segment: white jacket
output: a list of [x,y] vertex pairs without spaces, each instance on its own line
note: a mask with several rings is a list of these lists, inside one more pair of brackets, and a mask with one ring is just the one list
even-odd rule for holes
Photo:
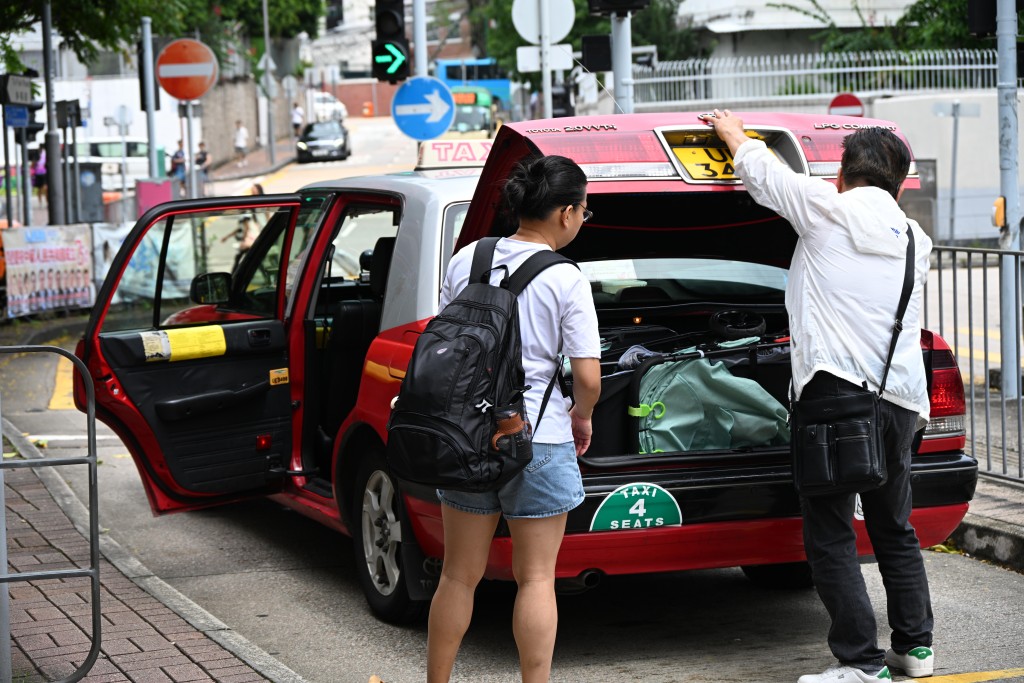
[[915,238],[915,282],[885,387],[884,399],[920,414],[919,427],[927,423],[930,405],[920,342],[923,289],[928,276],[931,241],[918,224],[907,217],[890,194],[877,187],[857,187],[841,193],[829,181],[798,174],[776,158],[761,141],[752,139],[742,144],[735,155],[736,169],[754,200],[788,220],[799,236],[790,271],[786,294],[792,340],[793,385],[796,399],[815,372],[825,371],[857,384],[867,383],[871,389],[878,391],[904,279],[908,223]]

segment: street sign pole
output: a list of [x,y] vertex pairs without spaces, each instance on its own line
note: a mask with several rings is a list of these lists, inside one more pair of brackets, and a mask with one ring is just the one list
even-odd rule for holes
[[5,173],[4,177],[6,204],[7,226],[12,228],[13,224],[12,193],[11,188],[11,167],[9,161],[9,150],[6,106],[2,106],[2,118],[3,128],[4,164]]
[[30,165],[28,151],[28,147],[27,128],[21,129],[21,146],[22,162],[21,181],[22,203],[22,222],[24,226],[28,226],[32,224],[31,199],[33,189],[30,180]]
[[[1016,251],[1020,249],[1020,227],[1021,213],[1018,180],[1019,164],[1017,156],[1018,143],[1017,82],[1017,31],[1018,23],[1015,0],[997,0],[997,38],[998,70],[997,88],[999,129],[1000,190],[1005,202],[1006,226],[1000,236],[1000,247],[1005,250]],[[1003,401],[1019,397],[1020,369],[1019,331],[1013,324],[1020,312],[1019,256],[1006,255],[1001,258],[1000,273],[1001,356],[1002,360],[1001,395]]]
[[194,162],[193,150],[195,150],[193,135],[193,103],[190,99],[186,104],[186,122],[189,165],[187,193],[188,198],[194,198],[198,196],[197,189],[197,181],[196,166]]
[[550,0],[539,0],[539,15],[541,78],[544,118],[551,118],[553,113],[552,94],[552,77],[550,67],[551,23],[549,4]]
[[422,77],[428,76],[428,64],[426,44],[427,44],[426,10],[425,8],[426,0],[413,0],[413,11],[415,62],[415,75]]
[[64,191],[63,174],[60,165],[61,153],[59,136],[57,132],[53,79],[55,72],[55,67],[53,54],[51,1],[46,0],[43,5],[43,52],[47,126],[45,136],[46,165],[48,182],[48,194],[47,199],[50,225],[63,225],[67,222],[64,210]]
[[631,13],[627,11],[621,11],[613,14],[611,18],[612,28],[612,51],[615,98],[621,113],[633,113],[633,87],[632,64],[631,27]]
[[275,105],[271,96],[269,85],[273,78],[273,62],[270,52],[271,42],[270,44],[269,24],[267,4],[267,0],[262,0],[262,4],[264,31],[264,55],[266,59],[266,63],[264,73],[267,86],[265,94],[267,99],[267,120],[268,136],[269,158],[271,166],[276,164],[275,154],[274,125],[273,109]]
[[154,179],[160,176],[158,165],[156,142],[155,105],[155,82],[153,68],[152,21],[150,17],[142,17],[143,62],[142,67],[145,100],[143,106],[145,112],[147,125],[149,176]]

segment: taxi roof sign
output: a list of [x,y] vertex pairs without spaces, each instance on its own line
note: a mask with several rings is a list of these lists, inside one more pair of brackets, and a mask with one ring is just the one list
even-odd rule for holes
[[437,139],[424,141],[419,144],[418,159],[415,171],[455,168],[482,168],[491,149],[492,145],[492,140],[476,140],[472,139],[462,140]]

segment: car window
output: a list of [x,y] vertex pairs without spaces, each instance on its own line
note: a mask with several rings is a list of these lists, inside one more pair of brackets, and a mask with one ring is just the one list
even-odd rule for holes
[[306,137],[310,139],[334,139],[342,136],[343,134],[341,125],[335,121],[312,123],[307,130]]
[[[282,263],[285,242],[294,209],[272,206],[185,213],[167,217],[150,226],[131,256],[113,294],[111,314],[105,316],[102,332],[160,327],[185,322],[203,322],[202,316],[195,316],[196,303],[189,299],[190,285],[196,276],[207,273],[231,273],[231,301],[221,306],[226,311],[268,318],[276,316],[281,273],[290,272]],[[298,211],[288,257],[291,264],[298,262],[312,233],[321,221],[326,197],[307,197]]]
[[442,255],[441,272],[446,272],[448,263],[451,257],[455,242],[462,230],[470,202],[460,202],[449,205],[446,209],[444,215],[441,257]]
[[360,274],[360,257],[363,252],[373,250],[378,240],[383,237],[395,237],[397,233],[398,207],[375,205],[352,205],[347,208],[341,225],[333,240],[334,250],[333,258],[329,265],[329,277],[358,278]]
[[747,298],[783,297],[789,272],[785,269],[761,264],[722,259],[676,258],[641,259],[635,258],[584,262],[579,264],[581,270],[590,280],[596,303],[668,303],[694,301],[738,301]]

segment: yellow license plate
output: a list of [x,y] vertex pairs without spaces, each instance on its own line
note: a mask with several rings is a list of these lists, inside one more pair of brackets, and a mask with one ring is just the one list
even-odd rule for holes
[[697,180],[735,180],[735,171],[733,159],[727,148],[707,147],[674,147],[673,152],[691,177]]

